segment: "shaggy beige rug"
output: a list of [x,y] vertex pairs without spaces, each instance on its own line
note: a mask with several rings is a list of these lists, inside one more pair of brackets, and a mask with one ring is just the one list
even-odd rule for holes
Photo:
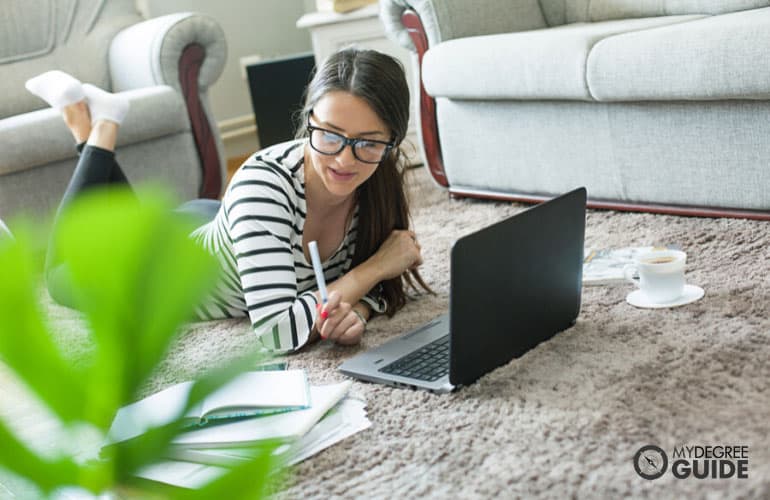
[[[454,394],[440,395],[356,382],[351,391],[367,401],[372,427],[294,467],[282,498],[469,498],[564,497],[770,498],[770,225],[763,222],[693,218],[589,210],[585,244],[593,248],[675,243],[688,252],[688,281],[706,289],[703,300],[676,309],[640,310],[624,302],[630,286],[584,288],[582,309],[577,325]],[[370,322],[362,345],[352,348],[318,343],[289,358],[290,367],[306,369],[313,384],[342,380],[336,366],[356,352],[379,344],[447,310],[449,282],[449,249],[455,238],[527,208],[523,205],[452,199],[433,184],[424,168],[409,171],[413,221],[424,253],[423,275],[438,295],[415,297],[394,319],[377,318]],[[161,369],[154,389],[195,375],[215,361],[234,357],[254,343],[245,320],[192,324]],[[748,479],[677,478],[672,475],[673,450],[682,446],[748,446]],[[657,445],[669,455],[669,470],[658,480],[643,479],[634,471],[633,456],[643,445]],[[89,347],[75,315],[52,304],[52,311],[75,351]]]

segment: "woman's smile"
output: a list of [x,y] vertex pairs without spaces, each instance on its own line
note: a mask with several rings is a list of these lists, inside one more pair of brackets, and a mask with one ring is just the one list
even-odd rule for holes
[[332,180],[339,182],[346,182],[352,180],[356,175],[355,171],[350,172],[346,172],[340,169],[336,169],[331,167],[326,167]]

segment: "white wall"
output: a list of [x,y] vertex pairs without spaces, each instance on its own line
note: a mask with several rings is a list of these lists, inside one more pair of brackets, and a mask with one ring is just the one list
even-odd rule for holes
[[225,31],[228,48],[228,59],[222,76],[208,91],[213,113],[225,140],[226,157],[230,157],[251,152],[256,146],[253,115],[247,83],[241,75],[240,58],[257,54],[264,60],[296,53],[312,51],[309,32],[296,28],[295,23],[304,13],[314,10],[314,0],[137,0],[140,9],[151,18],[175,12],[192,11],[208,14],[218,21]]

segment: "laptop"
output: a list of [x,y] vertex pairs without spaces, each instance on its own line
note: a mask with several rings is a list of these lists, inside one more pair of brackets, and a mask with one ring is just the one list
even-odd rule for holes
[[357,355],[341,364],[339,368],[342,373],[361,380],[444,393],[472,383],[483,375],[525,353],[540,343],[573,325],[580,311],[584,249],[586,189],[579,188],[461,238],[454,243],[451,252],[451,275],[449,312],[397,338]]

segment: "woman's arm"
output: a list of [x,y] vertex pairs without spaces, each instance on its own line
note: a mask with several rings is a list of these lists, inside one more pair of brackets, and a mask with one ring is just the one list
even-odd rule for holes
[[[329,284],[329,291],[340,299],[326,308],[330,318],[325,327],[319,320],[316,305],[321,302],[318,292],[297,293],[297,286],[292,235],[300,230],[294,227],[294,213],[297,209],[294,187],[274,166],[259,163],[244,166],[233,179],[223,201],[227,220],[228,232],[235,253],[234,257],[251,323],[256,333],[268,348],[278,351],[296,350],[313,338],[312,332],[319,329],[325,336],[347,343],[354,343],[363,331],[362,322],[350,309],[380,282],[403,274],[407,270],[422,263],[419,248],[411,231],[395,230],[372,257]],[[369,318],[370,310],[362,304],[357,306],[364,317]]]
[[[406,271],[422,264],[420,249],[413,231],[405,230],[394,230],[374,255],[329,285],[329,291],[338,291],[341,295],[341,300],[350,304],[354,304],[358,302],[381,281],[394,278],[401,275]],[[320,303],[320,296],[316,293]]]
[[373,256],[329,285],[330,297],[329,303],[324,308],[328,314],[328,318],[321,316],[316,325],[322,337],[348,344],[357,343],[364,329],[361,321],[351,309],[356,308],[368,319],[370,312],[369,307],[361,302],[362,297],[381,281],[394,278],[422,264],[420,249],[413,231],[403,230],[394,230]]
[[235,266],[240,279],[244,299],[254,331],[267,348],[277,351],[288,351],[297,349],[307,343],[317,314],[317,298],[312,292],[298,293],[292,237],[298,230],[294,225],[294,212],[297,208],[294,188],[277,168],[258,162],[252,165],[245,165],[234,177],[223,201],[228,227],[228,235],[234,251]]

